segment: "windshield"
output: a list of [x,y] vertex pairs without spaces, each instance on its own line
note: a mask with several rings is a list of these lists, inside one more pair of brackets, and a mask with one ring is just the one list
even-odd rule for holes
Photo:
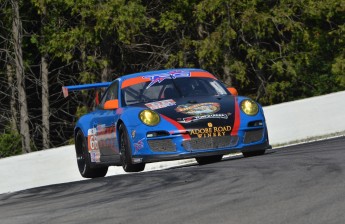
[[166,79],[153,85],[149,82],[145,82],[126,87],[122,89],[122,99],[124,105],[130,105],[139,103],[143,103],[167,99],[171,99],[183,97],[209,96],[220,95],[224,95],[228,94],[225,87],[217,80],[209,78],[193,78],[187,77],[189,78]]

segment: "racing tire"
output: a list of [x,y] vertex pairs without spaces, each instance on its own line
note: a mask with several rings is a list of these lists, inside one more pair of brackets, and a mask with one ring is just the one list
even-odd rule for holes
[[195,158],[197,162],[199,165],[203,165],[219,162],[222,160],[223,155],[214,155],[216,156],[211,156],[199,157]]
[[82,177],[87,178],[94,178],[103,177],[107,174],[108,168],[108,166],[96,167],[92,167],[90,155],[90,153],[88,152],[86,140],[84,135],[82,131],[80,130],[79,130],[76,135],[76,141],[75,145],[77,161],[79,171]]
[[121,162],[123,169],[126,172],[138,172],[143,171],[145,167],[145,163],[141,163],[135,164],[132,163],[132,151],[129,140],[128,133],[126,127],[122,124],[119,129],[120,133],[120,146]]
[[266,150],[257,150],[259,151],[246,152],[242,152],[242,153],[245,158],[257,156],[264,155]]

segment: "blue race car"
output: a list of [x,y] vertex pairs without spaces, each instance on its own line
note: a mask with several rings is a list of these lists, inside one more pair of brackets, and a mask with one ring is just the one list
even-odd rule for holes
[[199,164],[206,164],[220,161],[225,154],[241,151],[245,157],[265,154],[266,149],[270,148],[266,124],[262,108],[259,104],[248,98],[237,95],[236,88],[227,88],[209,72],[199,69],[172,69],[156,71],[144,72],[123,76],[111,82],[71,86],[63,87],[65,98],[70,91],[107,87],[96,110],[81,117],[75,126],[75,147],[78,167],[81,175],[86,178],[105,177],[109,165],[122,166],[126,172],[136,172],[143,171],[146,163],[191,158],[195,158]]

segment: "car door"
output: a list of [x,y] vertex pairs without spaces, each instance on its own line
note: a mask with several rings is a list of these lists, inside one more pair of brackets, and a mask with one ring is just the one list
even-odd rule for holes
[[104,105],[107,101],[112,100],[118,99],[119,86],[119,82],[116,81],[110,85],[104,94],[99,105],[97,110],[96,110],[92,125],[96,133],[96,137],[98,146],[100,153],[101,158],[101,162],[109,160],[106,157],[119,154],[119,148],[116,133],[116,123],[118,119],[119,115],[116,113],[116,109],[112,110],[105,110]]

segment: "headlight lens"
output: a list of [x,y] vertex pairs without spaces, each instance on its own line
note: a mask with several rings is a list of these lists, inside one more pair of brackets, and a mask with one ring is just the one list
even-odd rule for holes
[[144,110],[140,112],[139,116],[141,121],[145,124],[149,126],[153,126],[157,125],[160,121],[160,117],[155,111],[149,110]]
[[241,108],[244,113],[248,115],[253,116],[257,114],[259,110],[258,105],[255,101],[248,99],[241,102]]

